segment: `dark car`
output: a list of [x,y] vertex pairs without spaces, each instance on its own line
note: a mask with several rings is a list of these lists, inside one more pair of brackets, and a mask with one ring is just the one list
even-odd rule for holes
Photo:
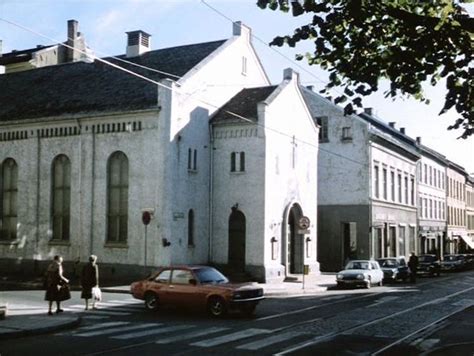
[[441,269],[444,271],[457,271],[466,270],[468,267],[468,261],[465,255],[459,254],[454,254],[450,255],[444,255],[444,259],[441,263]]
[[218,317],[225,315],[228,311],[235,310],[248,314],[253,314],[258,303],[264,299],[263,287],[250,283],[231,284],[226,277],[213,267],[184,265],[164,267],[146,279],[132,283],[131,290],[133,297],[145,301],[145,307],[149,310],[156,310],[161,306],[169,305],[180,307],[191,307],[205,309],[213,316]]
[[439,260],[437,256],[433,254],[427,254],[423,255],[418,256],[418,265],[416,273],[419,275],[440,276],[441,269],[441,265]]
[[404,257],[390,257],[386,258],[377,259],[384,274],[384,281],[394,281],[401,280],[405,281],[410,277],[410,272],[406,261]]

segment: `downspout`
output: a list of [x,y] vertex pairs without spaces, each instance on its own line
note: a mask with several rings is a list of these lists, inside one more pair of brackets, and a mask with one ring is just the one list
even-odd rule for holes
[[208,262],[210,263],[212,262],[213,254],[212,246],[213,244],[213,162],[214,142],[212,124],[209,124],[210,145],[209,146],[209,205],[209,212],[208,210],[209,218],[209,235],[208,258]]
[[40,228],[40,175],[41,171],[40,167],[41,151],[41,142],[40,131],[38,128],[37,133],[37,171],[36,194],[36,230],[35,253],[35,260],[39,253]]
[[94,221],[94,211],[95,189],[95,161],[96,157],[95,152],[95,127],[93,124],[91,128],[92,134],[92,151],[91,174],[91,179],[92,179],[91,183],[90,216],[90,237],[89,235],[90,253],[88,254],[93,255],[93,243]]
[[367,146],[368,150],[368,173],[369,177],[368,182],[369,219],[369,258],[371,259],[375,258],[375,247],[374,230],[373,221],[374,223],[373,215],[373,211],[372,188],[372,156],[371,135],[369,131],[370,128],[368,126],[368,142]]

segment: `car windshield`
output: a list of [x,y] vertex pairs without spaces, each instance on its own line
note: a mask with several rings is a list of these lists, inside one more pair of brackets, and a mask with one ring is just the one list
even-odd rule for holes
[[419,257],[419,262],[432,262],[436,260],[434,256],[424,255]]
[[201,268],[194,271],[196,275],[197,278],[201,284],[213,284],[228,283],[228,279],[225,276],[215,269],[210,267],[208,268]]
[[369,265],[368,262],[358,261],[352,261],[348,263],[345,269],[349,270],[362,269],[369,269]]
[[397,261],[394,259],[389,259],[385,260],[381,259],[376,261],[380,262],[379,263],[381,267],[397,267]]

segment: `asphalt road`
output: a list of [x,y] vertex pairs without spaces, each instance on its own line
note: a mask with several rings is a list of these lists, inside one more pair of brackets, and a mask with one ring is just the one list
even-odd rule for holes
[[[465,340],[474,340],[472,320],[474,300],[474,271],[439,276],[439,278],[420,278],[417,284],[395,284],[370,289],[334,290],[303,297],[268,298],[260,304],[254,318],[232,315],[222,319],[214,319],[199,311],[165,309],[155,313],[145,312],[142,303],[125,294],[105,294],[100,310],[85,313],[78,292],[73,292],[73,299],[64,304],[67,313],[81,313],[82,321],[78,328],[53,334],[5,341],[0,342],[0,356],[23,355],[183,355],[191,354],[214,355],[264,355],[279,354],[314,355],[395,354],[412,355],[433,352],[433,354],[448,354],[443,346]],[[4,292],[13,294],[18,302],[13,313],[18,312],[45,310],[42,291]],[[457,349],[456,355],[474,355],[474,343]],[[453,325],[464,325],[457,332]]]

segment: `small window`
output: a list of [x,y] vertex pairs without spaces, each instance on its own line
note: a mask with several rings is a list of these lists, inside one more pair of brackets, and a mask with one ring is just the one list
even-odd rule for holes
[[352,132],[351,127],[343,127],[342,130],[342,140],[345,141],[351,141],[352,139]]
[[320,126],[319,135],[319,142],[327,142],[329,141],[328,136],[328,117],[326,116],[322,116],[320,117],[316,117],[316,120],[319,126]]
[[247,59],[244,55],[242,58],[242,73],[243,75],[247,75]]
[[245,152],[232,152],[231,155],[231,166],[230,168],[231,172],[244,172],[245,170]]
[[194,246],[194,212],[191,208],[188,213],[188,246]]

